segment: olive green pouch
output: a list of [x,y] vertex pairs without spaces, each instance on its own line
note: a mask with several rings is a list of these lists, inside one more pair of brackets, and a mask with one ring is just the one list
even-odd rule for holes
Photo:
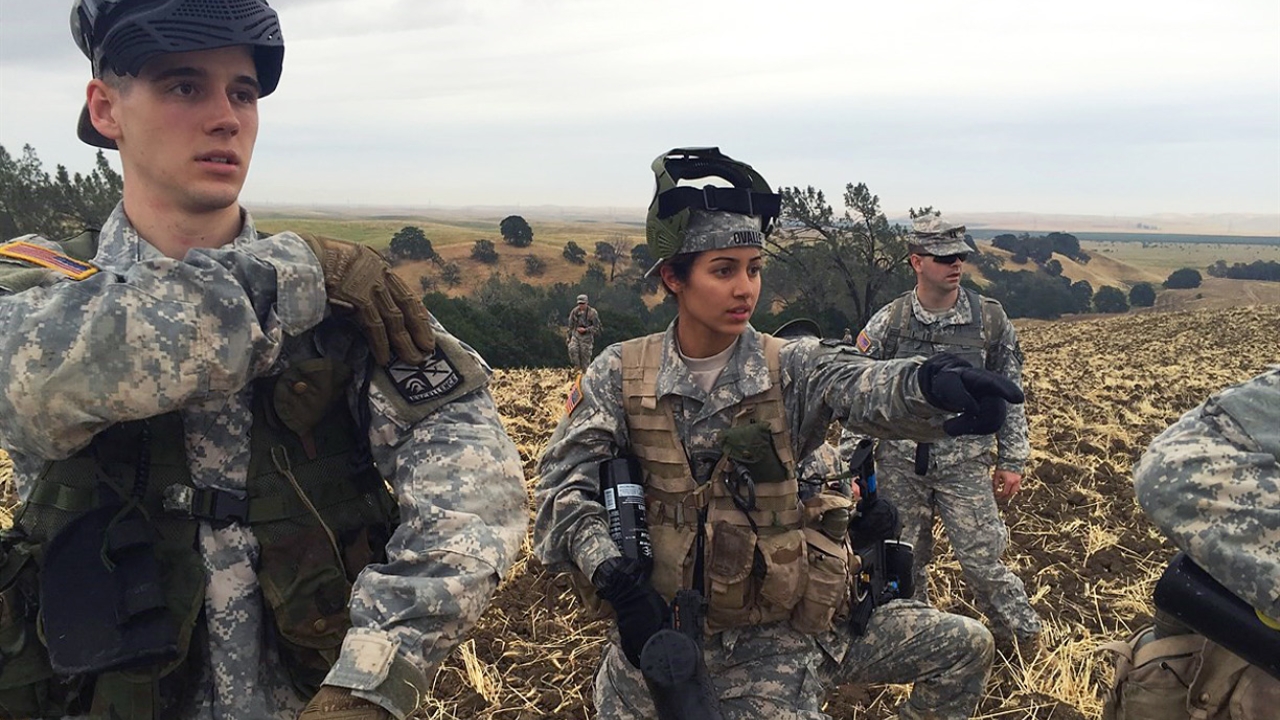
[[719,435],[722,452],[739,468],[745,469],[756,484],[778,483],[788,480],[787,471],[779,456],[773,443],[773,434],[768,424],[754,420],[749,423],[725,430]]

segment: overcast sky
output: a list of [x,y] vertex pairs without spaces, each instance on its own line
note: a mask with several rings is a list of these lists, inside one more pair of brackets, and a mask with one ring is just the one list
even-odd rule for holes
[[[281,88],[260,103],[261,131],[244,199],[252,202],[432,205],[647,207],[654,185],[648,165],[658,153],[677,146],[714,145],[756,167],[774,186],[815,185],[837,201],[846,182],[866,182],[890,213],[929,204],[947,211],[1111,214],[1251,212],[1280,214],[1280,4],[1274,0],[1080,0],[1055,4],[1022,0],[831,2],[507,0],[276,0],[287,48]],[[74,139],[74,125],[90,69],[68,32],[69,0],[0,0],[0,142],[11,154],[32,143],[48,169],[61,162],[74,171],[90,169],[94,150]]]

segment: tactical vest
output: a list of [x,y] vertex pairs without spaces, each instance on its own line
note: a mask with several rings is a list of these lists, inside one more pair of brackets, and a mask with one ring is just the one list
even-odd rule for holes
[[[279,376],[254,380],[247,497],[195,486],[190,477],[181,416],[176,412],[107,428],[76,456],[48,463],[14,518],[17,535],[0,545],[0,717],[50,717],[87,712],[94,717],[170,718],[189,700],[199,673],[205,632],[202,618],[206,577],[196,540],[199,522],[245,524],[261,545],[257,573],[279,656],[299,696],[312,697],[337,658],[350,623],[348,608],[352,582],[367,564],[385,561],[385,547],[397,523],[398,505],[371,460],[365,440],[368,431],[350,412],[347,398],[353,371],[336,360],[321,358],[297,362]],[[154,533],[153,551],[159,564],[164,606],[178,628],[178,658],[172,662],[104,672],[92,677],[55,678],[45,651],[39,574],[45,548],[67,524],[99,508],[136,506]],[[48,271],[30,272],[24,276],[6,272],[3,287],[17,291],[37,284]],[[75,249],[91,258],[97,237],[87,233]],[[67,592],[96,592],[101,588],[66,588]]]
[[827,492],[801,502],[781,390],[779,353],[786,342],[763,335],[770,389],[744,400],[734,409],[733,428],[752,423],[767,424],[773,448],[786,471],[783,481],[753,484],[754,510],[742,510],[741,490],[731,490],[728,480],[736,463],[750,463],[752,458],[721,456],[705,485],[697,485],[676,428],[669,399],[655,396],[656,379],[660,368],[663,334],[656,334],[622,343],[622,390],[632,450],[639,460],[645,475],[647,514],[654,553],[653,586],[666,599],[672,599],[678,589],[693,585],[700,511],[706,510],[703,594],[708,599],[707,632],[787,620],[798,630],[812,634],[828,630],[847,612],[855,560],[844,532],[832,539],[821,531],[822,516],[830,510],[850,510],[851,499]]
[[940,352],[948,352],[960,356],[976,367],[991,369],[999,367],[998,356],[1000,349],[998,342],[1008,321],[998,302],[981,296],[972,290],[961,288],[968,298],[972,320],[969,324],[957,326],[954,333],[936,333],[931,326],[918,322],[912,309],[911,290],[895,299],[883,344],[882,358],[889,359],[921,356],[928,357]]

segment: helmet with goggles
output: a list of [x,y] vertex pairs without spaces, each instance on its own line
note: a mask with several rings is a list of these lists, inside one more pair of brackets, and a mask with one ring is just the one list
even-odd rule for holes
[[[120,75],[138,76],[146,61],[159,54],[188,52],[243,45],[252,49],[262,97],[275,90],[282,72],[284,43],[277,15],[265,0],[75,0],[70,17],[71,30],[77,44],[92,63],[94,77],[101,77],[105,69]],[[115,143],[97,132],[90,123],[86,107],[81,114],[77,135],[87,144],[115,150]]]
[[[677,255],[727,247],[760,246],[781,211],[781,196],[773,192],[763,177],[749,165],[732,159],[714,147],[678,148],[659,155],[652,163],[656,184],[646,223],[646,240],[651,253],[657,261],[645,276],[652,276],[665,261]],[[702,187],[680,186],[679,181],[717,177],[730,183],[731,187],[708,185]]]

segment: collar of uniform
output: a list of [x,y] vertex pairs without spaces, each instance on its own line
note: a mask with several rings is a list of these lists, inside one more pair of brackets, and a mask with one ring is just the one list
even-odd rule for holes
[[[736,350],[721,373],[710,395],[719,396],[724,385],[732,384],[739,390],[735,394],[738,399],[760,393],[769,388],[769,375],[763,349],[763,340],[761,334],[749,325],[739,339]],[[674,319],[664,334],[662,353],[663,360],[655,384],[655,393],[658,398],[673,394],[700,399],[707,396],[692,381],[686,367],[680,358],[675,333],[676,323]]]
[[967,292],[961,287],[955,305],[946,310],[934,312],[923,307],[914,291],[910,294],[912,310],[917,320],[923,324],[937,324],[941,326],[969,324],[972,320],[972,312]]
[[[140,236],[128,219],[120,201],[104,222],[99,232],[98,248],[94,261],[98,266],[122,274],[138,262],[166,258],[157,248]],[[236,245],[254,240],[257,236],[254,221],[248,212],[241,207],[242,228],[231,244]]]

